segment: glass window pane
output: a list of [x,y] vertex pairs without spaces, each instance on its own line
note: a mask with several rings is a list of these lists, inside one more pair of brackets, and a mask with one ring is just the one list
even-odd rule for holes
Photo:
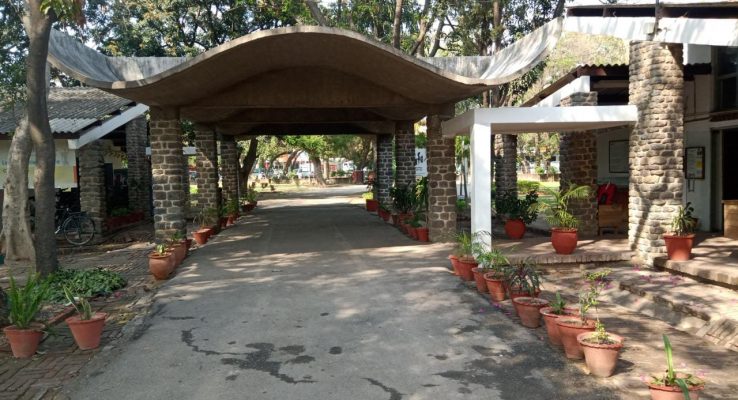
[[738,47],[718,47],[717,51],[718,67],[718,75],[722,75],[734,73],[738,72]]

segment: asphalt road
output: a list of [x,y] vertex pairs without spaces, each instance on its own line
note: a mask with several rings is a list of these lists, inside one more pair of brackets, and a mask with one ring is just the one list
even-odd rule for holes
[[114,351],[103,352],[84,372],[84,376],[65,390],[71,399],[374,399],[598,399],[613,398],[596,379],[583,374],[536,334],[510,320],[448,272],[447,245],[422,245],[408,239],[377,217],[348,202],[358,189],[353,187],[295,194],[284,200],[260,201],[258,210],[190,256],[178,274],[159,290],[150,316],[129,339]]

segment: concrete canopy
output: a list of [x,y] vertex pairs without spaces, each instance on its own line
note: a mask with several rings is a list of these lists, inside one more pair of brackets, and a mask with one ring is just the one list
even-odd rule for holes
[[370,133],[392,133],[395,121],[414,121],[430,114],[453,115],[453,103],[480,93],[489,87],[514,80],[540,62],[555,45],[561,33],[562,23],[560,19],[551,22],[492,57],[462,57],[416,58],[357,33],[340,29],[311,26],[299,26],[261,31],[236,39],[192,58],[166,57],[107,57],[85,46],[76,39],[57,31],[52,32],[48,59],[54,66],[84,83],[152,107],[176,110],[180,118],[216,128],[221,133],[233,135],[261,134]]

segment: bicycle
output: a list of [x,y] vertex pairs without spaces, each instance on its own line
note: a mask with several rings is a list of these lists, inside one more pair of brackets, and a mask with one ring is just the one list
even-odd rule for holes
[[85,245],[93,239],[95,234],[95,225],[93,220],[84,212],[72,212],[69,207],[62,209],[57,209],[57,224],[55,234],[60,235],[62,232],[67,242],[73,245],[80,246]]

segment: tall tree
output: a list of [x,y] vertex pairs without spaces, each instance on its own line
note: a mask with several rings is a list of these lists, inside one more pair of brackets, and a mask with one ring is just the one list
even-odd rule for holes
[[403,0],[396,0],[395,5],[393,25],[393,47],[400,49],[401,41],[402,20],[402,16]]

